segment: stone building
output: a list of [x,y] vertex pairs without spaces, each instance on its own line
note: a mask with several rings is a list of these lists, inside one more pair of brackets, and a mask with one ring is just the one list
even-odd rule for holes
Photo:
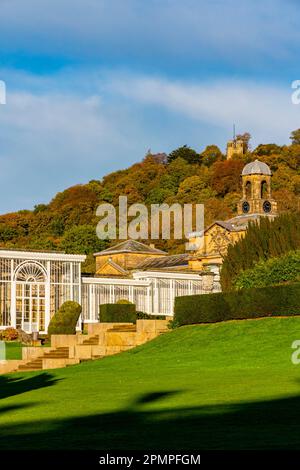
[[194,255],[191,255],[189,263],[192,270],[208,269],[218,274],[224,255],[226,254],[229,244],[233,244],[245,234],[248,225],[250,221],[258,221],[262,217],[267,217],[273,219],[277,214],[277,202],[272,198],[271,189],[271,171],[268,165],[258,160],[246,164],[242,172],[242,197],[238,204],[238,212],[237,216],[225,221],[216,221],[200,233],[195,232],[190,234],[189,240],[195,247]]
[[151,315],[172,315],[175,297],[184,295],[203,294],[220,291],[219,269],[229,244],[234,243],[245,234],[248,223],[264,217],[274,218],[277,213],[277,205],[271,194],[271,171],[267,165],[257,160],[246,165],[242,172],[242,197],[239,203],[237,216],[225,221],[216,221],[202,232],[190,234],[189,241],[195,245],[195,252],[169,256],[166,252],[134,240],[128,240],[95,254],[96,262],[96,271],[94,277],[81,276],[81,263],[85,260],[86,256],[43,252],[0,250],[0,330],[9,327],[19,327],[29,333],[34,331],[47,332],[49,321],[57,309],[67,300],[74,300],[82,304],[82,314],[78,328],[87,323],[97,323],[99,318],[99,305],[105,303],[114,303],[120,299],[127,299],[135,303],[138,310]]
[[79,302],[82,306],[82,313],[78,328],[84,324],[99,322],[99,306],[104,303],[114,303],[121,299],[126,299],[136,304],[137,310],[151,315],[172,315],[175,296],[203,294],[219,290],[219,284],[213,273],[192,271],[189,266],[188,254],[168,256],[165,252],[134,240],[128,240],[95,255],[97,271],[93,277],[81,275],[81,263],[85,261],[85,256],[68,254],[10,250],[0,250],[0,329],[5,329],[9,327],[20,328],[28,333],[36,331],[46,334],[51,317],[65,301],[72,300]]
[[234,155],[237,156],[242,156],[244,153],[244,144],[243,140],[234,138],[233,140],[227,142],[227,149],[226,154],[227,160],[230,160]]
[[135,240],[127,240],[102,251],[94,254],[96,261],[96,275],[101,276],[126,276],[131,271],[138,268],[143,262],[155,259],[166,258],[167,253],[154,247],[154,245],[147,245]]

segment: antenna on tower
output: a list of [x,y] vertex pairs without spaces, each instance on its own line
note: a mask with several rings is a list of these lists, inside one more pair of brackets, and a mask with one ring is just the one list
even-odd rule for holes
[[233,124],[233,139],[235,142],[236,138],[236,133],[235,124]]

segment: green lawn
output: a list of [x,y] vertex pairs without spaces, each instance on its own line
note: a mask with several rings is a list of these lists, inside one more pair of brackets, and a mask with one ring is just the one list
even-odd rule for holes
[[0,449],[44,448],[105,449],[235,449],[300,448],[300,367],[291,363],[291,343],[300,337],[300,318],[276,318],[184,327],[168,333],[145,345],[120,355],[63,369],[41,373],[14,374],[0,377]]
[[6,359],[12,360],[15,359],[17,360],[22,359],[22,347],[20,342],[16,342],[15,341],[11,342],[7,342],[5,343],[6,353]]

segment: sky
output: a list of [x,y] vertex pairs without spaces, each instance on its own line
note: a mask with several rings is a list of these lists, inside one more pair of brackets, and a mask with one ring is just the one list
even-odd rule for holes
[[300,40],[300,5],[298,0],[6,0],[0,0],[0,79],[6,84],[6,104],[0,104],[0,213],[33,208],[36,204],[49,202],[56,193],[70,186],[101,178],[107,173],[127,167],[143,158],[149,149],[154,153],[171,151],[185,143],[200,152],[208,145],[217,144],[224,152],[235,122],[237,133],[251,132],[253,148],[260,143],[288,144],[291,131],[300,127],[300,106],[292,103],[292,82],[300,78],[299,62]]

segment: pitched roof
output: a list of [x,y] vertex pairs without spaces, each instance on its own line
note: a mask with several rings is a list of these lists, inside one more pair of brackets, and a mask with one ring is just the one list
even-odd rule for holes
[[120,253],[140,253],[149,254],[166,255],[167,253],[163,251],[158,249],[142,243],[135,240],[129,239],[111,247],[94,254],[94,256],[98,256],[105,255]]
[[186,254],[178,254],[161,257],[153,258],[144,260],[138,265],[136,269],[149,269],[147,268],[156,269],[172,268],[177,267],[188,266],[189,254],[185,253]]
[[193,232],[189,234],[189,237],[201,237],[214,226],[218,225],[224,228],[230,232],[234,232],[238,231],[245,230],[249,222],[258,220],[261,216],[258,214],[251,214],[247,215],[242,215],[234,217],[225,221],[217,220],[212,223],[201,232]]

